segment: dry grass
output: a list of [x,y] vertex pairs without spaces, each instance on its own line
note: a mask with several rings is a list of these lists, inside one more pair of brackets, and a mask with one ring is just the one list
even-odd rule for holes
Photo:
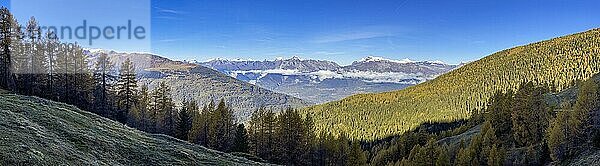
[[261,164],[243,158],[211,150],[163,135],[153,135],[138,131],[121,124],[78,109],[72,106],[33,97],[4,94],[0,94],[0,144],[0,165],[146,165],[259,165]]

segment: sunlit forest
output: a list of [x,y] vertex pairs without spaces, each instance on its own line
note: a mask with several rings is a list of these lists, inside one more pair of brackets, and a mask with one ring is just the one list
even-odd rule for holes
[[599,64],[600,58],[600,29],[595,29],[589,31],[530,44],[501,51],[488,56],[480,60],[472,62],[430,81],[398,91],[375,94],[365,94],[355,95],[345,99],[308,108],[304,112],[313,114],[318,130],[336,133],[344,132],[349,134],[352,138],[371,140],[405,132],[423,123],[430,122],[449,122],[462,119],[469,118],[473,110],[486,108],[486,101],[497,91],[516,90],[522,82],[530,81],[542,85],[547,85],[552,91],[559,91],[569,87],[579,80],[586,80],[596,73],[600,72]]

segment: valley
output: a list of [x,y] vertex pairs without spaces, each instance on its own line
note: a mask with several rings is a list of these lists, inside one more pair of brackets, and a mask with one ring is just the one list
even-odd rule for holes
[[461,65],[451,65],[440,62],[432,62],[426,61],[418,62],[407,59],[403,60],[392,60],[379,57],[370,56],[354,62],[350,65],[346,66],[341,66],[334,62],[319,60],[304,60],[298,57],[293,57],[289,59],[267,60],[262,61],[217,59],[204,62],[196,62],[199,64],[221,72],[234,78],[281,93],[287,94],[314,103],[321,103],[339,100],[346,97],[357,94],[374,93],[398,90],[430,80],[442,74],[450,71],[459,67]]
[[235,115],[239,121],[244,122],[248,120],[254,111],[260,108],[267,108],[279,111],[289,107],[295,108],[299,108],[310,105],[311,103],[295,97],[288,95],[271,91],[264,88],[241,81],[200,65],[183,62],[175,61],[157,55],[146,53],[122,53],[114,51],[104,50],[93,50],[87,52],[90,62],[95,62],[99,54],[104,54],[108,56],[112,64],[115,65],[114,69],[118,69],[126,59],[130,59],[135,67],[135,71],[138,76],[140,86],[145,85],[151,90],[160,84],[164,82],[168,84],[173,92],[173,99],[179,104],[184,101],[194,101],[205,105],[223,99],[234,109]]

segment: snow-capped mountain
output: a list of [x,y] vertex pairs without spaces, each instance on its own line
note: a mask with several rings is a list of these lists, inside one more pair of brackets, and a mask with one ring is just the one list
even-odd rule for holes
[[457,65],[451,65],[436,61],[424,61],[420,62],[407,59],[401,60],[392,60],[379,57],[370,56],[346,66],[341,66],[332,61],[314,60],[304,60],[298,57],[294,57],[287,59],[282,59],[258,61],[253,61],[217,59],[199,63],[199,64],[216,70],[238,79],[244,81],[279,92],[295,96],[312,102],[319,103],[336,100],[352,95],[360,93],[370,93],[397,90],[432,79],[457,67]]
[[390,60],[378,57],[370,56],[359,61],[354,61],[351,65],[343,67],[344,70],[349,71],[365,71],[383,73],[390,72],[395,73],[418,74],[429,76],[433,76],[438,75],[454,69],[457,65],[449,65],[443,62],[439,61],[423,61],[419,62],[408,59],[400,60]]
[[323,70],[337,70],[340,66],[333,62],[328,61],[312,60],[303,60],[296,56],[289,59],[279,59],[272,61],[266,61],[240,60],[236,60],[216,59],[201,63],[199,63],[203,65],[223,72],[240,71],[268,70],[280,69],[281,70],[296,70],[300,72],[313,72]]

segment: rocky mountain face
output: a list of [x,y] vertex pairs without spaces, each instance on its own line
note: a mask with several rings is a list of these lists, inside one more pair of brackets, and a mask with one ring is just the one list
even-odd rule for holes
[[429,76],[435,76],[449,71],[457,67],[457,65],[450,65],[440,61],[424,61],[418,62],[407,59],[401,60],[391,60],[375,57],[370,56],[358,61],[354,61],[351,65],[343,67],[343,70],[350,71],[364,71],[381,73],[385,73],[389,72],[394,73],[409,73],[420,74],[426,77]]
[[122,124],[76,108],[76,107],[39,98],[7,94],[0,94],[0,139],[0,165],[266,165],[224,153],[212,150],[185,142],[163,135],[148,134],[128,127]]
[[178,103],[187,100],[194,100],[202,106],[211,102],[217,102],[222,99],[234,109],[234,112],[239,121],[245,121],[249,119],[253,112],[262,107],[272,109],[276,111],[284,109],[288,107],[298,108],[310,105],[312,103],[284,94],[278,93],[228,76],[222,73],[200,65],[183,62],[175,61],[152,54],[146,53],[122,53],[111,51],[97,50],[99,51],[88,51],[91,63],[101,53],[107,53],[117,69],[120,63],[129,58],[136,67],[140,85],[147,85],[151,90],[163,81],[172,87],[172,97]]
[[356,94],[382,92],[402,89],[434,78],[458,67],[458,65],[449,65],[442,62],[429,62],[427,61],[419,62],[408,60],[390,60],[382,58],[370,56],[347,66],[341,66],[332,61],[312,60],[303,60],[297,57],[293,57],[289,59],[279,59],[271,61],[267,60],[263,61],[233,60],[218,59],[197,63],[203,66],[214,69],[237,79],[269,89],[278,92],[294,96],[315,103],[320,103],[337,100]]
[[341,67],[334,62],[317,60],[303,60],[296,56],[289,59],[279,59],[272,61],[255,61],[235,60],[217,59],[201,64],[217,70],[222,72],[233,71],[242,71],[265,70],[272,69],[293,70],[297,70],[301,72],[313,72],[321,70],[336,70]]

